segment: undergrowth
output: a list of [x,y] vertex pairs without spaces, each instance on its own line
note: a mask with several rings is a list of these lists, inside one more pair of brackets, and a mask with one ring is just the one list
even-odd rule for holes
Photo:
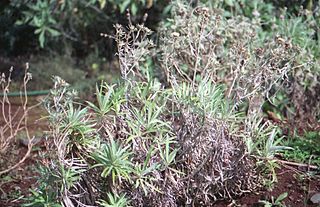
[[307,132],[302,135],[297,135],[290,137],[283,141],[283,145],[284,144],[293,148],[293,150],[287,151],[283,153],[283,155],[287,160],[291,160],[296,162],[314,165],[320,166],[320,143],[319,139],[320,137],[320,133],[318,132],[314,132],[311,131]]

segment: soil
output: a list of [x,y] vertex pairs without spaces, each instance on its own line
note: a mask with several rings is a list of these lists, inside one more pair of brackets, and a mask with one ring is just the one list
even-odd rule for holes
[[[281,165],[281,168],[277,170],[277,176],[278,182],[274,184],[272,190],[263,189],[255,193],[247,194],[232,202],[221,202],[211,205],[218,207],[229,207],[233,206],[254,207],[264,206],[259,200],[271,201],[273,197],[275,199],[283,193],[287,192],[288,196],[282,202],[288,207],[315,207],[320,205],[311,204],[309,200],[311,196],[320,191],[320,175],[311,175],[310,171],[296,167]],[[36,186],[37,177],[36,167],[38,163],[44,161],[40,155],[45,151],[45,144],[44,140],[36,144],[36,146],[30,156],[20,167],[6,175],[2,176],[0,180],[0,206],[21,206],[25,199],[30,193],[29,189]],[[46,130],[46,123],[43,121],[38,121],[45,113],[40,108],[36,108],[29,113],[29,120],[31,124],[28,127],[31,133],[34,134]],[[27,150],[27,146],[17,143],[11,152],[16,156],[15,159],[20,158],[24,155]],[[18,104],[13,104],[12,107],[13,111],[18,110],[19,106]],[[0,124],[3,124],[3,120],[0,120]]]
[[[290,166],[281,165],[281,169],[277,170],[277,177],[278,181],[270,191],[266,190],[262,190],[254,194],[248,194],[243,196],[234,202],[236,204],[232,205],[232,202],[226,203],[227,202],[220,203],[214,206],[221,207],[231,206],[252,207],[262,207],[265,205],[260,202],[262,200],[271,202],[273,196],[274,200],[277,200],[278,196],[286,192],[288,193],[288,196],[284,199],[282,203],[287,207],[316,207],[320,204],[312,204],[309,198],[317,192],[320,192],[320,176],[309,176],[304,172]],[[276,206],[275,204],[271,206]]]

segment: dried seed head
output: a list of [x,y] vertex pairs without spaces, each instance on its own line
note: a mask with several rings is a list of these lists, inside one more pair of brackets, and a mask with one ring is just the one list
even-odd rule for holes
[[173,32],[171,35],[173,36],[171,37],[179,37],[180,35],[181,34],[177,32]]

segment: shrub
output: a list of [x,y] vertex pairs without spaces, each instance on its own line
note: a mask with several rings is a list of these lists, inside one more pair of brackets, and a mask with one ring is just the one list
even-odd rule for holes
[[227,97],[232,98],[236,101],[236,105],[244,101],[249,100],[250,104],[249,111],[258,111],[265,99],[272,96],[270,92],[273,86],[282,85],[288,72],[294,68],[294,61],[297,55],[297,48],[287,40],[280,36],[275,36],[261,42],[257,34],[261,30],[260,25],[244,17],[237,17],[226,19],[212,12],[206,8],[199,7],[193,10],[183,5],[178,5],[174,11],[173,19],[168,21],[169,26],[163,25],[160,36],[160,64],[162,64],[165,76],[170,85],[173,85],[181,80],[195,83],[208,77],[216,83],[224,84],[227,90]]
[[296,57],[294,70],[289,73],[290,83],[289,87],[285,87],[284,93],[288,96],[291,101],[287,107],[294,108],[293,119],[289,121],[298,126],[306,129],[310,128],[304,124],[300,124],[304,122],[313,126],[309,127],[314,130],[316,127],[314,123],[318,122],[320,113],[319,109],[320,97],[318,92],[317,92],[320,86],[320,69],[317,63],[320,54],[318,47],[319,43],[317,39],[317,30],[315,27],[317,20],[306,10],[302,10],[299,16],[288,17],[290,16],[284,14],[284,18],[279,20],[278,25],[275,29],[275,32],[287,36],[294,43],[300,46],[299,55]]
[[[258,112],[264,100],[269,98],[273,86],[281,85],[287,73],[293,66],[297,48],[282,37],[274,37],[261,42],[254,35],[260,28],[248,19],[238,17],[225,19],[205,7],[190,8],[178,3],[173,10],[175,16],[163,29],[164,33],[160,33],[159,48],[148,37],[152,32],[143,25],[134,26],[130,21],[128,27],[115,26],[119,62],[121,79],[117,85],[102,83],[96,90],[97,103],[89,102],[82,107],[74,100],[75,94],[66,82],[56,76],[54,86],[44,105],[49,113],[50,131],[53,142],[50,151],[52,162],[48,165],[48,169],[58,173],[56,181],[49,191],[42,191],[41,186],[34,192],[54,193],[54,199],[67,206],[73,203],[108,206],[112,205],[157,206],[174,206],[185,205],[206,206],[222,199],[232,199],[247,192],[252,192],[262,184],[256,161],[261,158],[272,159],[276,151],[286,149],[276,140],[277,130],[267,121],[263,122]],[[248,99],[253,110],[246,114],[239,113],[238,108],[239,104]],[[160,72],[149,66],[150,56],[157,60],[154,64],[161,70]],[[271,160],[268,165],[274,174],[274,164]]]
[[[52,126],[51,130],[55,146],[52,149],[52,162],[49,167],[51,172],[74,172],[79,178],[66,177],[62,174],[54,176],[56,180],[46,192],[48,196],[55,192],[54,200],[80,202],[93,205],[98,198],[103,199],[108,195],[110,201],[110,196],[123,194],[136,205],[178,205],[178,203],[186,203],[191,199],[194,204],[206,204],[213,201],[233,197],[254,189],[260,180],[256,178],[254,161],[249,155],[241,138],[235,136],[235,129],[229,127],[228,121],[240,124],[240,122],[229,109],[223,97],[223,91],[213,85],[202,83],[206,90],[192,91],[191,84],[172,89],[163,89],[155,82],[133,82],[134,86],[127,89],[129,99],[125,99],[125,93],[119,93],[127,85],[120,85],[111,91],[98,91],[97,97],[108,94],[110,106],[108,113],[100,114],[102,104],[98,106],[90,105],[93,109],[101,108],[94,113],[89,113],[85,108],[80,110],[73,122],[68,118],[74,107],[65,102],[67,93],[63,87],[52,92],[53,98],[48,99],[47,106],[52,120]],[[117,101],[116,94],[123,94],[119,99],[127,101]],[[56,86],[63,83],[60,79],[56,79]],[[93,125],[89,123],[95,123],[95,131],[89,130]],[[43,192],[40,187],[33,192]],[[49,101],[60,100],[52,105]],[[59,166],[66,170],[60,171],[58,166]],[[82,197],[78,198],[79,193]]]

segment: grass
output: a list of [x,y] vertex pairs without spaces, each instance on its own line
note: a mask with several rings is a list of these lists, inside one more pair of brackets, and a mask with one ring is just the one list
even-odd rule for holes
[[285,141],[284,140],[284,144],[293,148],[293,150],[290,150],[283,153],[284,158],[287,160],[291,160],[296,162],[315,165],[320,166],[320,144],[319,140],[320,136],[319,132],[315,131],[309,131],[304,134],[299,136],[297,135],[293,137],[289,138]]

